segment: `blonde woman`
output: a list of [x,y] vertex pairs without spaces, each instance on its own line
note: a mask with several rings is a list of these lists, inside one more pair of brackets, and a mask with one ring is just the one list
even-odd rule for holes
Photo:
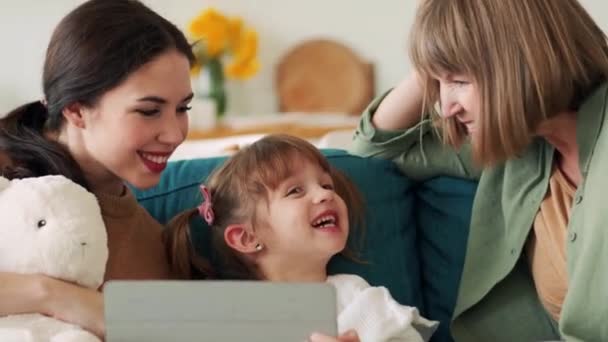
[[466,258],[451,330],[456,341],[532,341],[552,339],[591,341],[608,341],[608,270],[605,266],[608,261],[608,212],[605,208],[604,196],[608,191],[608,131],[606,111],[608,88],[608,48],[605,35],[576,0],[424,0],[420,3],[411,36],[410,54],[417,73],[374,102],[363,116],[355,136],[353,149],[357,154],[394,159],[410,178],[421,180],[438,175],[449,175],[480,180],[473,210]]

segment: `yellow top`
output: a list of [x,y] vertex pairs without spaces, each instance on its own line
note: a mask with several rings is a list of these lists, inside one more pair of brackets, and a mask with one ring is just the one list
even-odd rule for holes
[[527,255],[530,268],[539,297],[544,307],[555,321],[559,321],[562,306],[568,287],[568,281],[566,255],[566,248],[567,228],[570,217],[571,207],[576,190],[575,186],[568,181],[559,167],[554,166],[552,174],[549,180],[549,187],[534,221],[533,228],[526,246]]

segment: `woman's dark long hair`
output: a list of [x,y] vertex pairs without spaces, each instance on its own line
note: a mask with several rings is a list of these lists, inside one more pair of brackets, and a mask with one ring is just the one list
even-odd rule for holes
[[188,58],[192,64],[194,60],[188,41],[177,27],[138,1],[132,0],[90,0],[79,6],[62,19],[53,33],[46,54],[43,76],[43,91],[45,99],[20,106],[0,120],[0,153],[10,159],[12,166],[0,170],[7,177],[22,177],[61,174],[88,188],[83,172],[66,147],[45,136],[58,132],[63,124],[63,109],[76,102],[88,106],[94,106],[102,95],[122,82],[132,73],[164,52],[174,49]]

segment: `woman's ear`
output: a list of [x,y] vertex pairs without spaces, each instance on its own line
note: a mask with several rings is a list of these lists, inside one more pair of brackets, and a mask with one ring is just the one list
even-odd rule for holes
[[224,237],[225,241],[229,247],[241,253],[245,254],[249,254],[259,252],[261,244],[251,228],[246,225],[238,224],[227,226],[224,232]]
[[84,112],[85,108],[81,103],[76,102],[66,106],[63,110],[63,115],[68,122],[74,126],[80,128],[86,128],[84,117]]

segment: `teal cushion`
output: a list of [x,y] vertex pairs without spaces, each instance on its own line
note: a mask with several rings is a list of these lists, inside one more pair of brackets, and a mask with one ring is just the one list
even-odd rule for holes
[[[373,285],[382,285],[387,287],[395,298],[401,303],[422,308],[419,262],[417,256],[415,223],[412,218],[413,196],[410,183],[391,162],[379,159],[367,159],[354,156],[338,150],[323,150],[331,164],[345,172],[356,184],[364,196],[366,204],[364,246],[362,253],[363,264],[354,262],[339,256],[332,259],[329,266],[329,273],[353,273],[362,276]],[[166,223],[175,215],[186,209],[195,208],[201,201],[198,186],[216,166],[223,162],[224,158],[209,158],[172,162],[166,169],[158,186],[148,191],[133,191],[141,204],[161,223]],[[193,241],[199,253],[209,257],[210,244],[208,230],[202,219],[198,218],[191,222]]]
[[416,213],[418,229],[418,242],[424,306],[426,316],[442,322],[430,341],[453,341],[449,331],[449,326],[457,297],[461,274],[463,267],[469,228],[472,203],[476,189],[476,183],[464,180],[443,177],[433,179],[424,183],[417,185],[416,194]]

